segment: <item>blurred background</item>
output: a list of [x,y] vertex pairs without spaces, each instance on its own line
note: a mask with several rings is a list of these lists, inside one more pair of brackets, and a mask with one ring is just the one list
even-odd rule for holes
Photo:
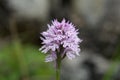
[[62,66],[61,75],[61,80],[120,80],[120,0],[0,0],[0,80],[55,80],[55,69],[54,64],[44,62],[45,55],[38,51],[38,50],[41,46],[41,40],[39,39],[40,35],[41,32],[47,29],[47,24],[51,22],[51,20],[56,19],[60,21],[64,18],[71,21],[72,23],[76,25],[80,32],[79,37],[84,41],[80,44],[81,48],[81,56],[73,60],[64,59]]

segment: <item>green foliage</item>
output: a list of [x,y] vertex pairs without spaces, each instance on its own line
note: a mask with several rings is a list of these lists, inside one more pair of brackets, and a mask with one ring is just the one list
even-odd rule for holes
[[113,80],[113,78],[112,78],[116,71],[116,67],[117,67],[120,61],[120,41],[116,48],[115,52],[112,59],[112,64],[106,73],[103,79],[104,80]]
[[104,80],[113,80],[113,74],[115,73],[116,69],[116,67],[118,63],[114,62],[112,64],[106,73],[103,79]]
[[15,43],[12,43],[6,46],[2,49],[0,51],[0,80],[53,80],[54,71],[53,66],[52,67],[49,63],[45,63],[44,61],[45,55],[38,51],[39,48],[32,45],[22,45],[18,42],[13,42]]

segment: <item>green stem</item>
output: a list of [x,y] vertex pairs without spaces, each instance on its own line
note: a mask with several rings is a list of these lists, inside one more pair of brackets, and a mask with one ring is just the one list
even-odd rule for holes
[[60,80],[60,75],[61,63],[61,59],[59,55],[56,61],[56,80]]

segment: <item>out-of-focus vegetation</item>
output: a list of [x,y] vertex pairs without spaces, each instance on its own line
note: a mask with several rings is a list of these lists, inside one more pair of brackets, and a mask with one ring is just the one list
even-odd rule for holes
[[120,41],[116,48],[115,53],[114,52],[113,57],[111,61],[112,61],[112,64],[108,70],[105,74],[103,80],[114,80],[113,77],[114,79],[114,74],[115,76],[118,71],[117,67],[120,67],[118,65],[120,62]]
[[43,54],[37,50],[39,49],[39,48],[32,45],[22,45],[17,41],[12,43],[8,45],[7,45],[3,48],[0,50],[0,80],[53,80],[54,76],[53,78],[54,71],[53,66],[52,66],[49,64],[44,62],[44,58],[45,58],[44,54]]

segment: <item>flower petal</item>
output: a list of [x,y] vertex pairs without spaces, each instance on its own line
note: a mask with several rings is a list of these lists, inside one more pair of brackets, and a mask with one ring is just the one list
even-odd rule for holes
[[66,52],[67,57],[71,60],[76,57],[75,56],[73,53],[68,52],[67,54]]

